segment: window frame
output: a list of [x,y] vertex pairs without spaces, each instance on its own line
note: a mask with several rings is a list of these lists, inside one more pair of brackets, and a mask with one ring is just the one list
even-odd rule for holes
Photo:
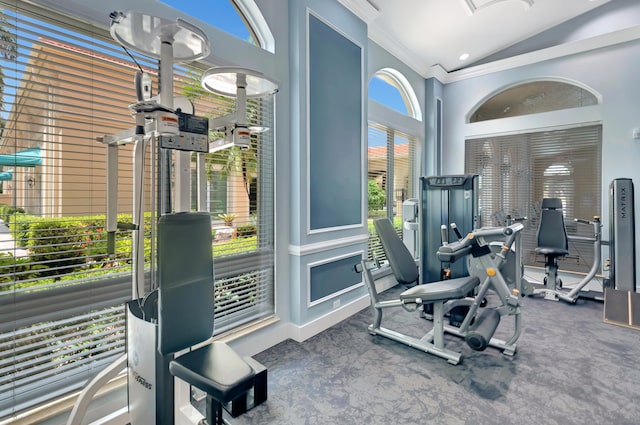
[[[419,121],[422,121],[422,111],[417,97],[411,85],[404,75],[398,71],[392,68],[383,68],[374,73],[374,74],[370,80],[369,87],[371,87],[371,82],[373,78],[377,78],[391,87],[397,90],[405,106],[406,112],[400,111],[383,102],[381,104],[392,109],[400,114],[405,115]],[[371,94],[369,94],[369,98],[371,99]]]
[[[54,326],[45,324],[56,320],[65,321],[77,314],[85,314],[89,310],[96,313],[87,319],[91,323],[116,311],[118,341],[96,340],[94,345],[108,344],[112,350],[109,355],[85,359],[87,364],[79,362],[81,373],[73,372],[64,378],[59,370],[52,375],[42,375],[35,384],[27,384],[25,396],[19,400],[14,393],[17,384],[15,378],[9,378],[8,391],[3,393],[11,397],[0,408],[1,416],[12,415],[41,403],[53,400],[79,388],[88,380],[121,354],[124,349],[124,302],[131,299],[131,274],[127,271],[103,277],[86,278],[79,276],[77,280],[40,291],[18,291],[14,289],[0,298],[0,341],[13,341],[18,337],[9,334],[30,324],[45,323],[44,328]],[[271,131],[258,136],[270,153],[270,158],[261,169],[269,176],[258,180],[259,196],[257,201],[264,214],[265,226],[257,228],[257,247],[237,253],[230,251],[220,253],[214,260],[216,275],[216,289],[230,283],[234,286],[237,279],[251,281],[262,279],[269,284],[262,293],[250,296],[256,298],[261,305],[249,312],[238,310],[234,304],[224,304],[230,308],[216,318],[216,334],[227,332],[248,322],[273,316],[275,312],[274,283],[275,256],[274,251],[274,215],[275,157],[274,98],[270,97],[258,101],[252,100],[262,113],[255,115],[272,127]],[[112,61],[118,66],[122,66],[124,53],[115,43],[107,31],[34,5],[20,3],[17,8],[12,2],[0,0],[1,7],[24,20],[33,21],[42,28],[56,28],[51,33],[68,39],[70,44],[78,43],[84,45],[83,40],[91,40],[88,45],[96,44],[93,51],[105,61],[109,52],[119,52],[119,59]],[[90,155],[97,157],[104,155],[104,148],[92,139],[89,144],[96,151]],[[153,69],[155,65],[154,61],[140,57],[134,53],[144,68]],[[22,60],[26,62],[31,58],[31,47],[25,45],[26,53],[21,53],[16,62]],[[134,126],[129,116],[120,126],[128,128]],[[14,370],[15,364],[11,353],[7,359],[9,368]],[[40,361],[47,359],[46,351],[37,354]],[[122,85],[132,86],[130,78],[123,78]],[[121,152],[120,163],[131,163]],[[117,109],[128,115],[127,110],[118,103]],[[200,63],[198,67],[207,68],[210,64]],[[37,175],[46,178],[49,174],[41,172]],[[31,36],[38,38],[37,28]],[[92,338],[77,334],[80,339]],[[131,99],[136,98],[131,87]],[[22,81],[22,77],[15,76],[15,80]],[[21,25],[13,20],[10,25]],[[50,214],[56,214],[55,205]],[[14,345],[2,343],[6,348]],[[108,51],[101,43],[110,46]],[[23,95],[16,91],[16,98]],[[263,123],[251,121],[253,125]]]

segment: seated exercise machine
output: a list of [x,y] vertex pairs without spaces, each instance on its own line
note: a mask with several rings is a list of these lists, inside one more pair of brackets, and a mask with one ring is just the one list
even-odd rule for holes
[[[413,286],[401,293],[398,299],[381,301],[371,272],[370,264],[364,259],[355,269],[363,272],[364,280],[369,292],[375,316],[374,321],[368,328],[370,334],[383,336],[445,359],[453,365],[460,363],[462,354],[446,348],[444,342],[445,332],[464,338],[472,349],[482,351],[488,346],[500,349],[507,355],[515,355],[516,342],[521,333],[520,302],[520,279],[516,279],[516,286],[508,284],[500,271],[514,247],[519,243],[519,234],[524,226],[519,223],[504,228],[483,228],[474,230],[462,239],[440,247],[437,254],[441,261],[451,263],[467,257],[470,276],[423,284],[418,284],[420,273],[413,257],[396,233],[390,220],[385,218],[374,222],[390,265],[399,283]],[[387,328],[382,327],[383,309],[401,307],[408,311],[422,311],[425,304],[433,304],[432,329],[422,338],[415,338]],[[493,337],[503,315],[515,317],[514,334],[506,342]],[[445,315],[457,306],[469,306],[468,311],[459,327],[445,325]],[[499,305],[482,307],[489,291],[496,292]],[[497,254],[491,249],[490,243],[498,238],[503,238],[503,243]]]
[[[596,216],[593,220],[574,219],[578,224],[589,225],[593,227],[593,237],[568,236],[566,230],[562,208],[562,200],[558,198],[543,198],[541,206],[541,213],[537,236],[537,246],[534,251],[545,256],[545,276],[541,285],[536,282],[530,282],[524,292],[528,295],[542,294],[548,300],[561,300],[571,303],[575,303],[579,297],[586,297],[599,300],[603,300],[603,292],[584,290],[585,286],[590,283],[600,269],[601,261],[601,226],[600,218]],[[562,291],[563,283],[558,274],[558,258],[569,254],[568,245],[569,241],[584,242],[592,243],[594,248],[594,261],[587,275],[570,289]]]
[[[83,390],[72,410],[66,425],[81,425],[91,400],[100,388],[126,369],[128,378],[128,406],[108,419],[132,425],[151,425],[224,424],[223,407],[234,417],[266,400],[266,368],[249,357],[242,357],[222,341],[212,342],[214,314],[214,276],[212,246],[211,219],[209,212],[190,212],[192,152],[197,155],[198,204],[202,210],[206,199],[202,190],[206,185],[205,153],[249,142],[250,130],[246,123],[246,96],[259,97],[277,91],[277,85],[258,72],[242,68],[214,67],[203,74],[202,83],[206,90],[228,97],[236,97],[236,111],[224,117],[209,119],[194,116],[189,101],[174,110],[173,65],[177,60],[188,61],[200,59],[209,54],[208,38],[201,30],[180,19],[172,21],[138,12],[116,12],[111,13],[111,34],[123,47],[159,60],[160,92],[157,97],[151,97],[151,78],[141,70],[135,77],[137,101],[129,107],[136,120],[136,128],[97,138],[107,147],[107,216],[108,252],[115,250],[115,232],[120,226],[117,222],[118,147],[130,143],[134,145],[133,189],[132,240],[132,300],[127,303],[127,352],[95,377]],[[146,247],[144,237],[145,189],[150,193],[151,217],[151,265],[148,270],[143,259]],[[206,393],[206,418],[191,403],[191,385]],[[209,127],[225,132],[223,143],[211,146],[208,141]],[[149,170],[145,171],[145,156],[151,157]]]
[[254,398],[258,403],[266,400],[266,373],[254,359],[241,357],[224,342],[209,342],[213,333],[214,311],[213,271],[211,221],[209,212],[165,214],[158,221],[158,273],[159,287],[144,297],[127,303],[129,398],[129,413],[131,424],[186,424],[201,423],[202,414],[190,404],[190,385],[206,393],[206,420],[209,425],[224,425],[223,405],[232,404],[246,411],[250,391],[254,390]]

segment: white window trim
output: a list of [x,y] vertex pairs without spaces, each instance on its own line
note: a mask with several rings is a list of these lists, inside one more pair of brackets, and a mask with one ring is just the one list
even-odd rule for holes
[[389,79],[396,83],[394,85],[398,90],[409,108],[408,113],[409,116],[419,121],[422,121],[423,117],[421,108],[417,97],[410,83],[402,73],[392,68],[382,68],[375,73],[374,76],[381,76]]
[[253,0],[233,0],[238,7],[258,39],[257,41],[259,46],[265,50],[275,54],[275,40],[271,31],[259,8]]

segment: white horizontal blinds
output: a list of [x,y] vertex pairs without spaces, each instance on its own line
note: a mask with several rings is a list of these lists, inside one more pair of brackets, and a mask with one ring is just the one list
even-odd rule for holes
[[[134,102],[133,76],[138,67],[107,33],[73,22],[19,1],[20,9],[0,1],[6,21],[0,23],[4,31],[3,42],[16,52],[15,57],[0,57],[4,84],[2,117],[6,122],[0,142],[0,155],[15,155],[29,148],[39,148],[41,163],[33,167],[3,166],[4,171],[13,167],[13,179],[2,183],[1,203],[7,206],[0,210],[11,232],[7,249],[0,256],[0,419],[78,388],[124,350],[123,302],[131,298],[131,233],[118,231],[115,257],[107,257],[104,227],[106,162],[104,145],[96,142],[97,137],[132,128],[135,122],[126,106]],[[248,122],[271,127],[271,131],[255,136],[257,165],[250,165],[247,180],[251,196],[241,209],[231,197],[245,187],[244,182],[219,172],[210,179],[219,211],[237,213],[232,240],[216,242],[217,306],[216,329],[221,330],[273,313],[273,98],[249,102],[254,112]],[[131,222],[132,200],[132,145],[119,146],[119,178],[118,199],[119,221]],[[157,153],[147,149],[145,164],[145,211],[154,210],[157,200],[152,177]],[[176,93],[181,94],[199,87],[199,66],[194,80],[185,66],[176,66]],[[230,99],[216,99],[207,110],[214,116],[225,114],[234,107]],[[157,62],[130,52],[157,83]],[[151,246],[151,217],[147,214],[144,228],[145,246]],[[255,224],[255,230],[241,229],[240,225]],[[215,213],[215,225],[222,223]],[[145,263],[150,260],[147,248]]]
[[[2,117],[5,123],[0,144],[0,155],[15,156],[15,164],[3,165],[3,170],[13,168],[13,179],[3,182],[0,203],[5,205],[6,246],[11,247],[0,254],[0,419],[79,387],[124,350],[124,322],[122,302],[131,297],[130,268],[131,240],[128,232],[118,232],[118,255],[107,257],[104,227],[105,197],[105,148],[94,138],[133,126],[133,121],[126,107],[135,97],[131,81],[135,69],[122,50],[112,44],[108,35],[74,27],[67,21],[19,2],[20,7],[0,2],[6,21],[2,22],[4,48],[15,46],[15,55],[0,59],[4,82]],[[120,148],[120,212],[131,211],[131,148]],[[20,166],[20,157],[27,148],[39,151],[39,164],[30,167]],[[121,221],[131,220],[124,213]],[[141,59],[143,66],[153,66]]]
[[[414,137],[389,127],[375,123],[369,121],[368,134],[368,180],[373,180],[384,193],[385,199],[382,211],[373,206],[379,195],[379,191],[369,189],[369,218],[387,217],[391,218],[400,236],[402,236],[401,220],[402,216],[402,203],[415,195],[414,188],[414,182],[416,178],[415,161],[415,153],[416,141]],[[377,235],[371,222],[369,228],[369,257],[377,256],[380,261],[386,260]]]
[[415,196],[414,187],[414,182],[416,174],[415,169],[415,138],[411,136],[396,130],[393,139],[393,192],[392,196],[393,206],[393,216],[402,220],[402,208],[403,202]]
[[368,130],[368,172],[367,176],[368,184],[368,225],[369,237],[368,260],[376,258],[381,262],[386,262],[386,257],[383,250],[377,233],[371,220],[387,216],[386,208],[387,202],[386,196],[389,161],[387,145],[387,127],[369,121]]
[[[508,213],[515,217],[527,217],[522,239],[523,257],[526,265],[544,265],[544,257],[535,254],[537,228],[539,221],[541,200],[545,197],[557,197],[563,200],[567,233],[592,237],[592,227],[574,223],[573,218],[591,219],[601,213],[601,145],[602,133],[601,126],[596,125],[550,131],[466,140],[465,165],[466,172],[481,175],[480,205],[482,213],[482,226],[502,225]],[[589,270],[593,257],[593,248],[590,244],[570,242],[570,255],[561,260],[560,267],[564,269],[585,272]]]
[[[215,284],[215,333],[220,333],[246,322],[274,315],[274,295],[273,291],[274,273],[274,219],[274,101],[273,96],[247,100],[247,123],[253,130],[250,148],[229,147],[206,155],[207,192],[209,209],[213,219]],[[198,115],[214,118],[235,112],[235,99],[214,95],[200,89],[193,90],[193,81],[198,81],[203,68],[194,66],[177,68],[176,90],[191,97]],[[210,141],[222,138],[224,134],[211,130]],[[195,191],[191,204],[196,205]]]
[[[574,218],[589,219],[601,215],[602,192],[601,169],[601,151],[602,127],[598,125],[578,128],[533,134],[531,139],[532,147],[532,154],[536,159],[533,166],[537,178],[535,182],[534,193],[538,198],[555,197],[563,200],[565,219],[568,234],[576,234],[582,236],[593,236],[592,226],[575,224]],[[560,260],[560,267],[565,269],[588,272],[593,261],[593,245],[588,243],[569,242],[569,255]],[[562,149],[569,145],[571,149]],[[538,263],[544,260],[536,258]]]
[[221,174],[227,180],[227,214],[234,214],[234,232],[231,240],[222,239],[214,245],[214,264],[216,276],[215,293],[216,302],[214,328],[219,333],[246,322],[274,315],[274,140],[273,97],[248,100],[247,125],[267,129],[251,136],[251,145],[249,149],[230,148],[210,154],[213,163],[222,164]]

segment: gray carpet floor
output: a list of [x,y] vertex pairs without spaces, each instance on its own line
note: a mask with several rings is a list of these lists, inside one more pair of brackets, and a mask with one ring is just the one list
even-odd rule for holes
[[[582,299],[575,305],[526,297],[522,302],[524,328],[515,357],[509,357],[492,348],[479,352],[472,351],[462,340],[452,336],[446,338],[448,347],[463,353],[462,363],[454,366],[442,359],[379,336],[371,336],[366,330],[374,315],[369,308],[304,342],[285,341],[255,356],[268,370],[268,401],[230,422],[237,425],[298,424],[541,424],[640,424],[640,331],[603,323],[603,303]],[[431,324],[414,313],[398,308],[386,310],[383,326],[421,337]],[[382,298],[395,298],[403,288],[395,287],[382,294]],[[512,325],[512,318],[504,318],[497,332]]]

